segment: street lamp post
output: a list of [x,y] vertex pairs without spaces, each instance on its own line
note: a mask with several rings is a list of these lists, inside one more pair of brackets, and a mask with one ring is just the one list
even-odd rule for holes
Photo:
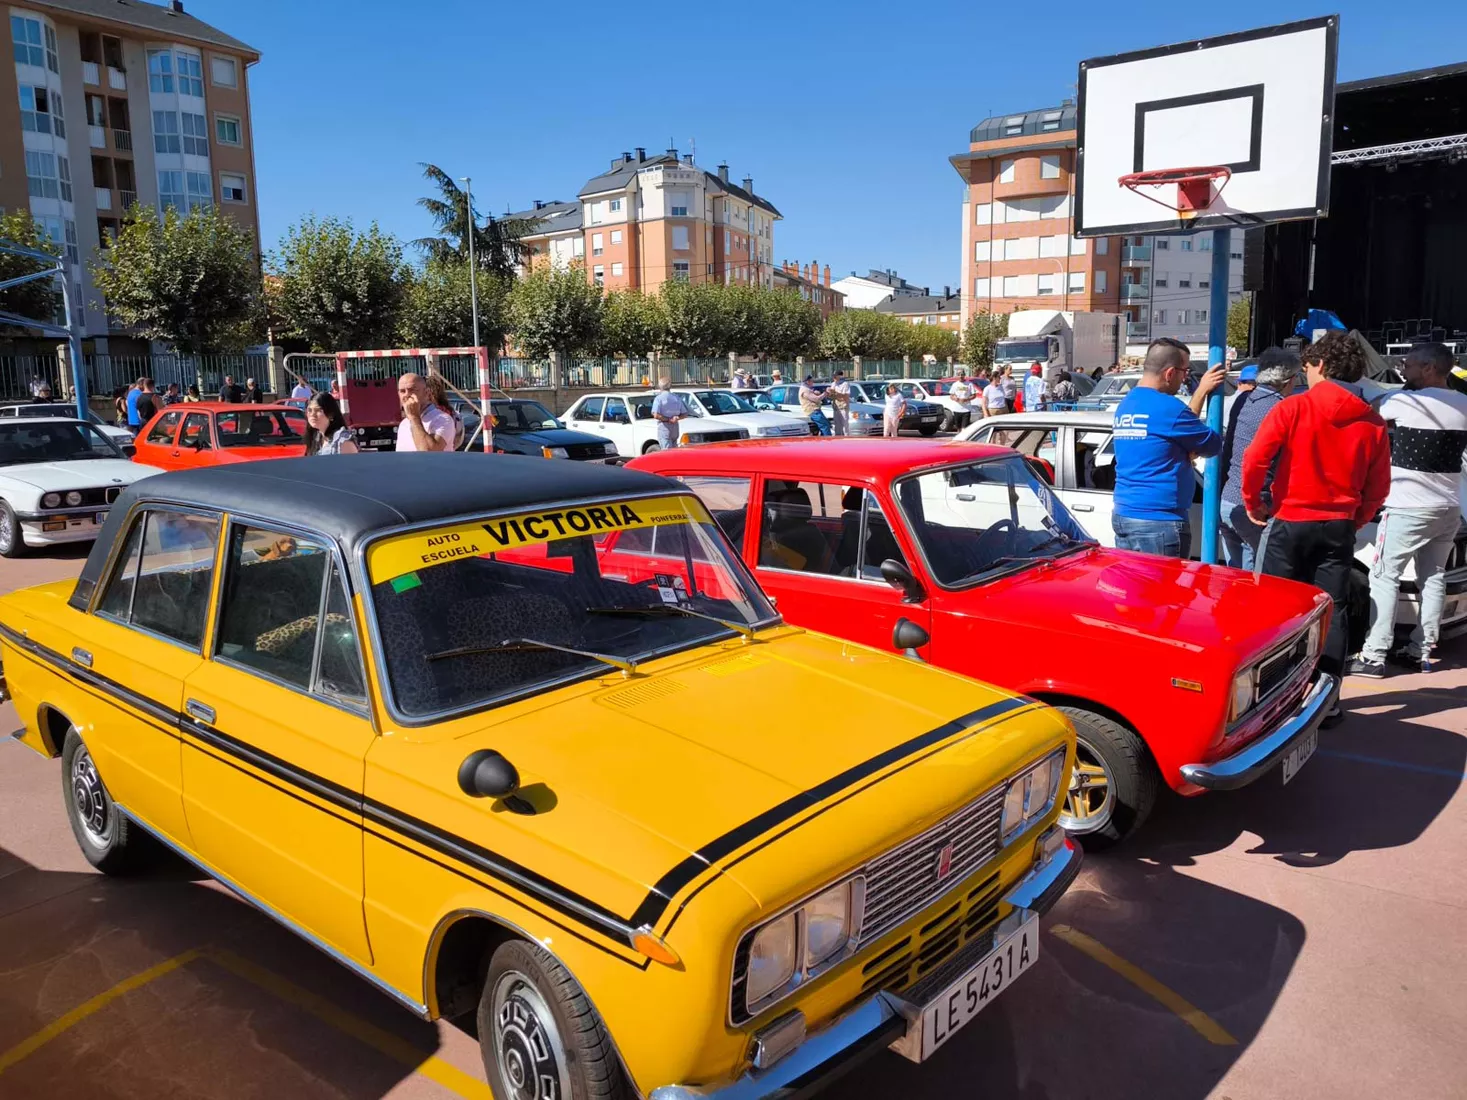
[[460,177],[465,186],[466,218],[470,270],[473,344],[477,349],[480,343],[475,250],[474,242],[476,227],[472,206],[471,177]]

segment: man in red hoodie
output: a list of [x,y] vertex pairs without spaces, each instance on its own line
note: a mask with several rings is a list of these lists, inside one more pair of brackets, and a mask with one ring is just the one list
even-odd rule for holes
[[[1385,423],[1365,399],[1357,384],[1367,364],[1359,346],[1344,333],[1328,332],[1302,353],[1308,392],[1278,403],[1263,421],[1244,455],[1242,497],[1249,519],[1268,526],[1261,540],[1258,558],[1262,572],[1314,584],[1333,599],[1333,615],[1319,667],[1338,678],[1343,675],[1348,636],[1347,597],[1357,531],[1376,515],[1390,490],[1390,448]],[[1334,724],[1342,716],[1337,701],[1326,724]],[[1274,472],[1267,501],[1264,488],[1270,470]]]

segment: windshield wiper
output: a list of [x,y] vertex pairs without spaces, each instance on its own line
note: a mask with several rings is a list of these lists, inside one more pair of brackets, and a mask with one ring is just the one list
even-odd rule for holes
[[714,623],[736,632],[747,638],[753,638],[756,632],[753,627],[713,616],[677,605],[664,604],[639,607],[597,606],[585,608],[585,614],[638,616],[653,617],[680,615],[697,618]]
[[442,659],[520,650],[535,649],[554,651],[596,660],[616,668],[628,674],[634,673],[636,669],[635,661],[596,652],[578,649],[527,637],[506,640],[496,644],[460,647],[427,655],[426,660],[431,661]]

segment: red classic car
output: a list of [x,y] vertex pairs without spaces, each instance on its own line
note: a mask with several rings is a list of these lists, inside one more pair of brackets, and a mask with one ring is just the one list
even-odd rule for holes
[[[629,465],[680,479],[702,497],[788,621],[870,646],[902,650],[942,667],[1042,699],[1066,712],[1078,730],[1079,755],[1062,822],[1093,847],[1113,843],[1142,825],[1163,782],[1184,795],[1240,787],[1279,769],[1286,784],[1315,750],[1318,728],[1337,694],[1337,679],[1315,668],[1331,606],[1323,592],[1299,583],[1227,569],[1103,548],[1089,537],[1033,469],[1009,448],[939,441],[849,439],[734,443],[667,451],[638,458]],[[839,715],[839,700],[824,700],[828,714]]]
[[301,456],[304,452],[305,416],[301,409],[285,404],[240,404],[204,402],[179,404],[165,407],[140,431],[136,439],[134,461],[169,470],[190,469],[217,464]]

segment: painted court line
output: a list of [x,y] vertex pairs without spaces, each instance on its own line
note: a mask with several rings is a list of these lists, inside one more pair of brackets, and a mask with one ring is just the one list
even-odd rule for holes
[[1423,773],[1444,776],[1456,779],[1467,777],[1467,773],[1455,769],[1415,764],[1367,755],[1332,749],[1321,748],[1316,750],[1318,755]]
[[1211,1043],[1224,1046],[1237,1045],[1237,1040],[1218,1023],[1200,1009],[1135,965],[1122,958],[1091,937],[1067,925],[1055,925],[1048,930],[1054,935],[1126,979],[1175,1014]]

